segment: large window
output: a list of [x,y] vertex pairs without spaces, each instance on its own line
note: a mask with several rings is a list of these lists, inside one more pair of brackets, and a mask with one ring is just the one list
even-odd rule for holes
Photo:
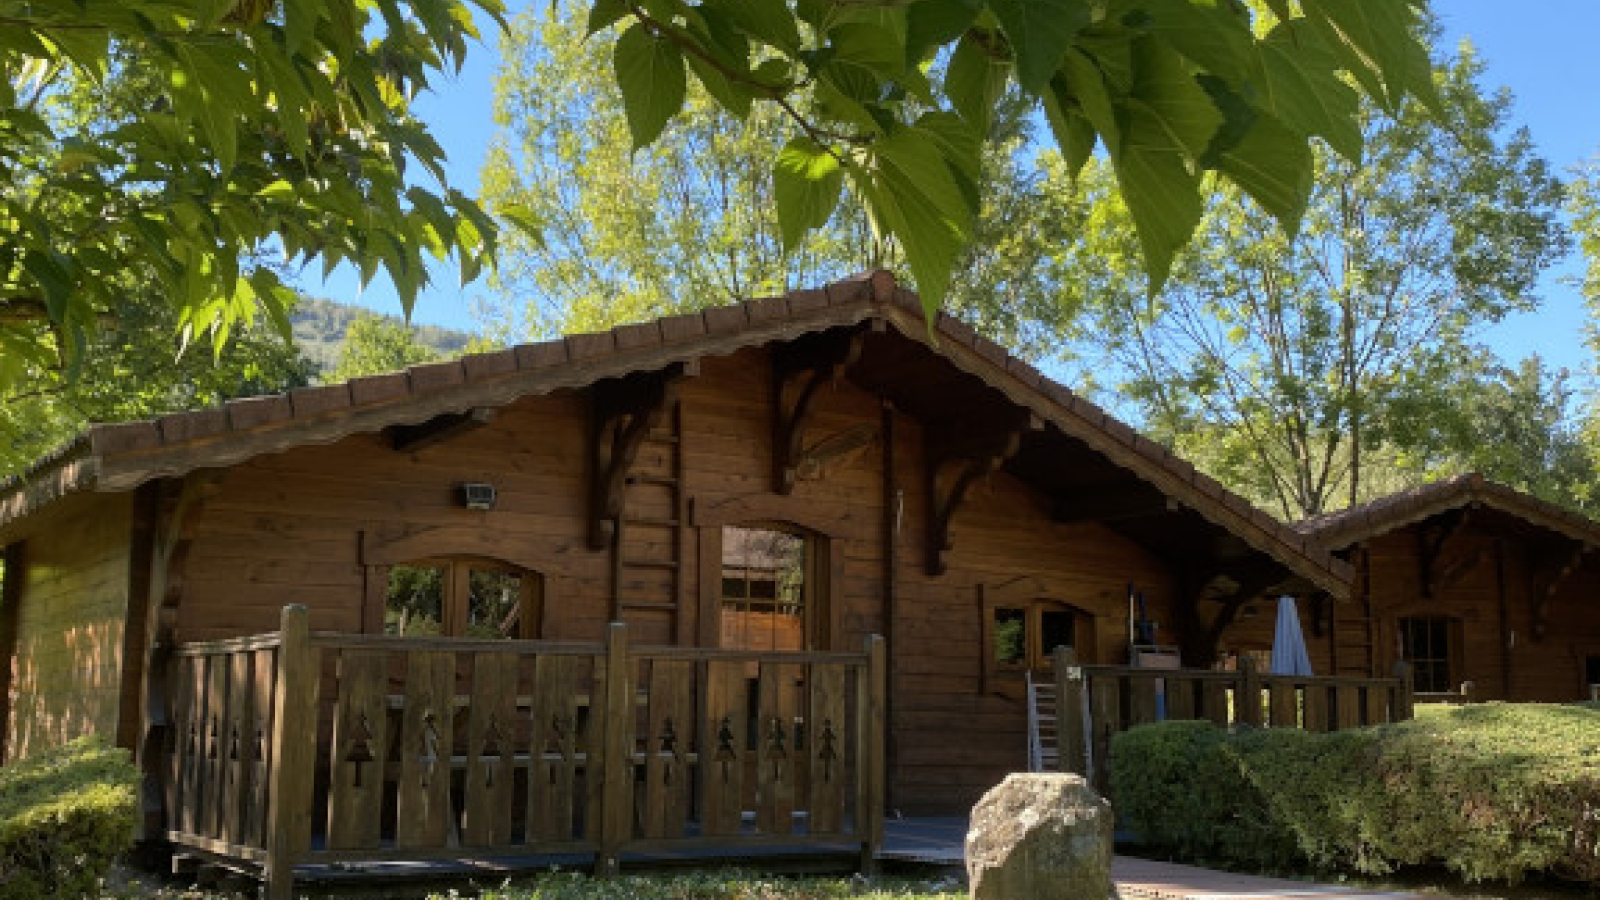
[[1455,690],[1457,682],[1453,657],[1455,643],[1452,639],[1455,630],[1453,619],[1437,616],[1402,617],[1398,623],[1401,658],[1411,665],[1415,691],[1425,693],[1448,693]]
[[731,648],[770,651],[800,651],[808,648],[816,593],[813,556],[803,535],[770,528],[726,525],[722,530],[721,617],[721,646]]
[[389,567],[384,633],[411,636],[443,635],[476,638],[537,638],[542,583],[539,574],[494,560],[467,557],[429,559]]

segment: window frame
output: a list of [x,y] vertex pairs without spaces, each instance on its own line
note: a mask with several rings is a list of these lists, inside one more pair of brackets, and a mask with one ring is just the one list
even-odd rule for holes
[[[1004,585],[980,585],[980,630],[983,692],[1019,696],[1026,673],[1053,671],[1053,656],[1044,651],[1042,621],[1044,612],[1057,611],[1073,613],[1073,649],[1080,663],[1094,663],[1096,654],[1096,617],[1093,612],[1067,599],[1069,592],[1060,591],[1036,578],[1025,577]],[[1006,664],[998,658],[996,643],[996,615],[1002,610],[1020,610],[1024,616],[1024,658],[1021,664]]]
[[437,637],[469,638],[467,631],[470,621],[471,575],[475,572],[496,572],[517,575],[520,579],[518,604],[519,610],[516,634],[484,639],[529,640],[540,636],[545,591],[544,578],[541,573],[502,559],[466,554],[433,556],[372,567],[381,576],[373,579],[382,587],[382,597],[377,606],[377,619],[374,633],[387,635],[388,587],[393,567],[441,568],[440,631]]
[[[1463,637],[1460,618],[1431,611],[1420,611],[1395,616],[1394,622],[1394,637],[1397,660],[1411,665],[1413,690],[1418,693],[1433,693],[1452,694],[1457,692],[1461,684],[1466,680],[1463,666],[1462,647]],[[1416,660],[1411,657],[1407,637],[1408,623],[1424,621],[1437,624],[1444,639],[1443,656],[1430,656],[1419,661],[1431,663],[1444,663],[1444,679],[1443,690],[1426,690],[1418,680],[1419,669]],[[1429,687],[1440,686],[1430,683]]]

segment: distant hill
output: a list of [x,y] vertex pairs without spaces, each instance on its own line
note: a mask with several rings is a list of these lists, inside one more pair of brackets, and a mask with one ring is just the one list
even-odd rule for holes
[[[345,336],[352,321],[374,312],[365,308],[324,299],[304,298],[290,317],[296,342],[304,355],[316,364],[321,372],[330,370],[337,364]],[[431,325],[418,325],[415,330],[419,341],[447,356],[460,355],[474,336],[468,333]],[[397,316],[382,316],[393,321],[401,321]]]

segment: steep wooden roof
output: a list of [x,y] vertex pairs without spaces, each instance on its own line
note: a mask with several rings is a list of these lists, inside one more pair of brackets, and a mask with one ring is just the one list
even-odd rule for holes
[[[915,293],[899,287],[891,273],[878,271],[816,289],[552,340],[335,384],[231,401],[217,407],[127,423],[95,425],[21,476],[0,484],[0,530],[69,494],[87,491],[126,491],[150,480],[235,464],[255,456],[397,426],[423,423],[442,415],[507,404],[521,397],[586,386],[598,381],[832,329],[867,324],[894,337],[899,357],[941,367],[947,383],[960,378],[969,394],[980,389],[988,403],[995,393],[1054,429],[1017,457],[1029,476],[1067,493],[1087,484],[1164,503],[1164,518],[1184,525],[1177,537],[1129,522],[1125,528],[1147,543],[1171,542],[1174,555],[1187,551],[1187,545],[1235,543],[1271,557],[1290,571],[1338,597],[1348,594],[1351,569],[1315,541],[1250,504],[1183,460],[943,312],[930,327]],[[945,403],[920,378],[906,379],[882,363],[862,376],[912,411]],[[1108,472],[1122,480],[1104,484]]]
[[1365,504],[1303,520],[1293,525],[1296,529],[1334,549],[1343,549],[1368,538],[1384,534],[1451,510],[1474,506],[1490,508],[1583,543],[1600,545],[1600,523],[1510,487],[1491,481],[1476,473],[1469,473],[1386,496]]

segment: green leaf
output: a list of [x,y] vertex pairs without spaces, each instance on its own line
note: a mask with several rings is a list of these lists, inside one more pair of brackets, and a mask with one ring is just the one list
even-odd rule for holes
[[723,15],[749,36],[777,48],[791,57],[800,51],[802,43],[795,17],[783,0],[706,0],[703,9]]
[[1153,38],[1141,38],[1134,43],[1136,81],[1128,105],[1141,116],[1141,134],[1147,137],[1149,129],[1158,128],[1168,136],[1162,143],[1179,146],[1191,160],[1199,160],[1206,150],[1223,119],[1207,92],[1201,87],[1182,58],[1163,43]]
[[914,199],[916,208],[934,213],[943,226],[957,236],[958,244],[965,243],[978,210],[970,194],[961,187],[955,173],[966,167],[966,151],[953,147],[945,134],[916,126],[902,127],[875,142],[874,147],[883,181],[891,186],[904,203]]
[[731,81],[709,63],[695,55],[689,55],[686,59],[689,66],[703,87],[721,107],[736,118],[742,120],[746,119],[749,115],[755,95],[745,85]]
[[681,110],[686,96],[686,71],[681,52],[673,43],[655,37],[640,23],[635,23],[620,36],[614,50],[614,67],[635,151],[654,142],[670,119]]
[[1137,230],[1152,291],[1164,284],[1176,252],[1188,243],[1200,218],[1202,207],[1196,162],[1207,148],[1222,118],[1206,93],[1195,81],[1181,57],[1154,37],[1134,41],[1135,82],[1133,95],[1123,103],[1124,130],[1121,144],[1112,159],[1119,184]]
[[1101,69],[1088,56],[1077,50],[1071,50],[1064,58],[1060,72],[1052,81],[1050,94],[1063,110],[1074,110],[1081,114],[1095,129],[1110,152],[1116,154],[1120,145],[1122,128],[1111,93]]
[[999,21],[1013,50],[1018,81],[1023,89],[1035,95],[1042,95],[1048,88],[1049,82],[1080,30],[1090,22],[1092,4],[1084,0],[989,0],[989,7]]
[[587,35],[591,36],[614,24],[630,14],[630,10],[626,0],[595,0],[589,11],[587,22]]
[[914,0],[908,8],[905,47],[905,66],[916,66],[921,64],[940,48],[957,39],[972,25],[983,5],[975,0]]
[[1295,236],[1307,206],[1313,183],[1313,159],[1306,138],[1268,115],[1261,114],[1240,142],[1219,154],[1217,165],[1219,170],[1247,192],[1268,212],[1274,216],[1290,240]]
[[1086,118],[1068,106],[1064,106],[1055,91],[1059,79],[1052,81],[1052,90],[1043,98],[1047,120],[1061,152],[1069,174],[1075,179],[1093,153],[1097,137],[1096,129]]
[[776,210],[785,252],[792,252],[801,242],[808,231],[826,225],[841,197],[843,173],[838,159],[824,147],[804,136],[790,141],[779,154],[773,169]]
[[1312,26],[1302,19],[1277,25],[1257,46],[1256,103],[1290,128],[1323,137],[1336,152],[1353,161],[1360,160],[1362,140],[1359,124],[1359,99],[1356,93],[1338,74],[1335,61]]
[[1146,31],[1163,40],[1202,69],[1235,84],[1243,83],[1251,74],[1253,42],[1248,10],[1235,0],[1139,0],[1151,18]]
[[955,110],[981,134],[988,134],[994,109],[1004,91],[1010,71],[1009,64],[992,56],[981,43],[970,35],[963,35],[957,44],[945,72],[944,91]]
[[1426,49],[1416,37],[1419,28],[1416,12],[1407,0],[1376,2],[1369,0],[1302,0],[1308,19],[1321,30],[1329,48],[1365,89],[1389,111],[1396,110],[1405,92],[1414,93],[1430,102],[1435,101]]
[[855,192],[864,198],[874,222],[880,231],[893,235],[902,247],[916,287],[921,294],[925,311],[932,315],[943,302],[955,263],[967,239],[942,216],[936,204],[893,167],[883,167],[874,172],[851,172]]

